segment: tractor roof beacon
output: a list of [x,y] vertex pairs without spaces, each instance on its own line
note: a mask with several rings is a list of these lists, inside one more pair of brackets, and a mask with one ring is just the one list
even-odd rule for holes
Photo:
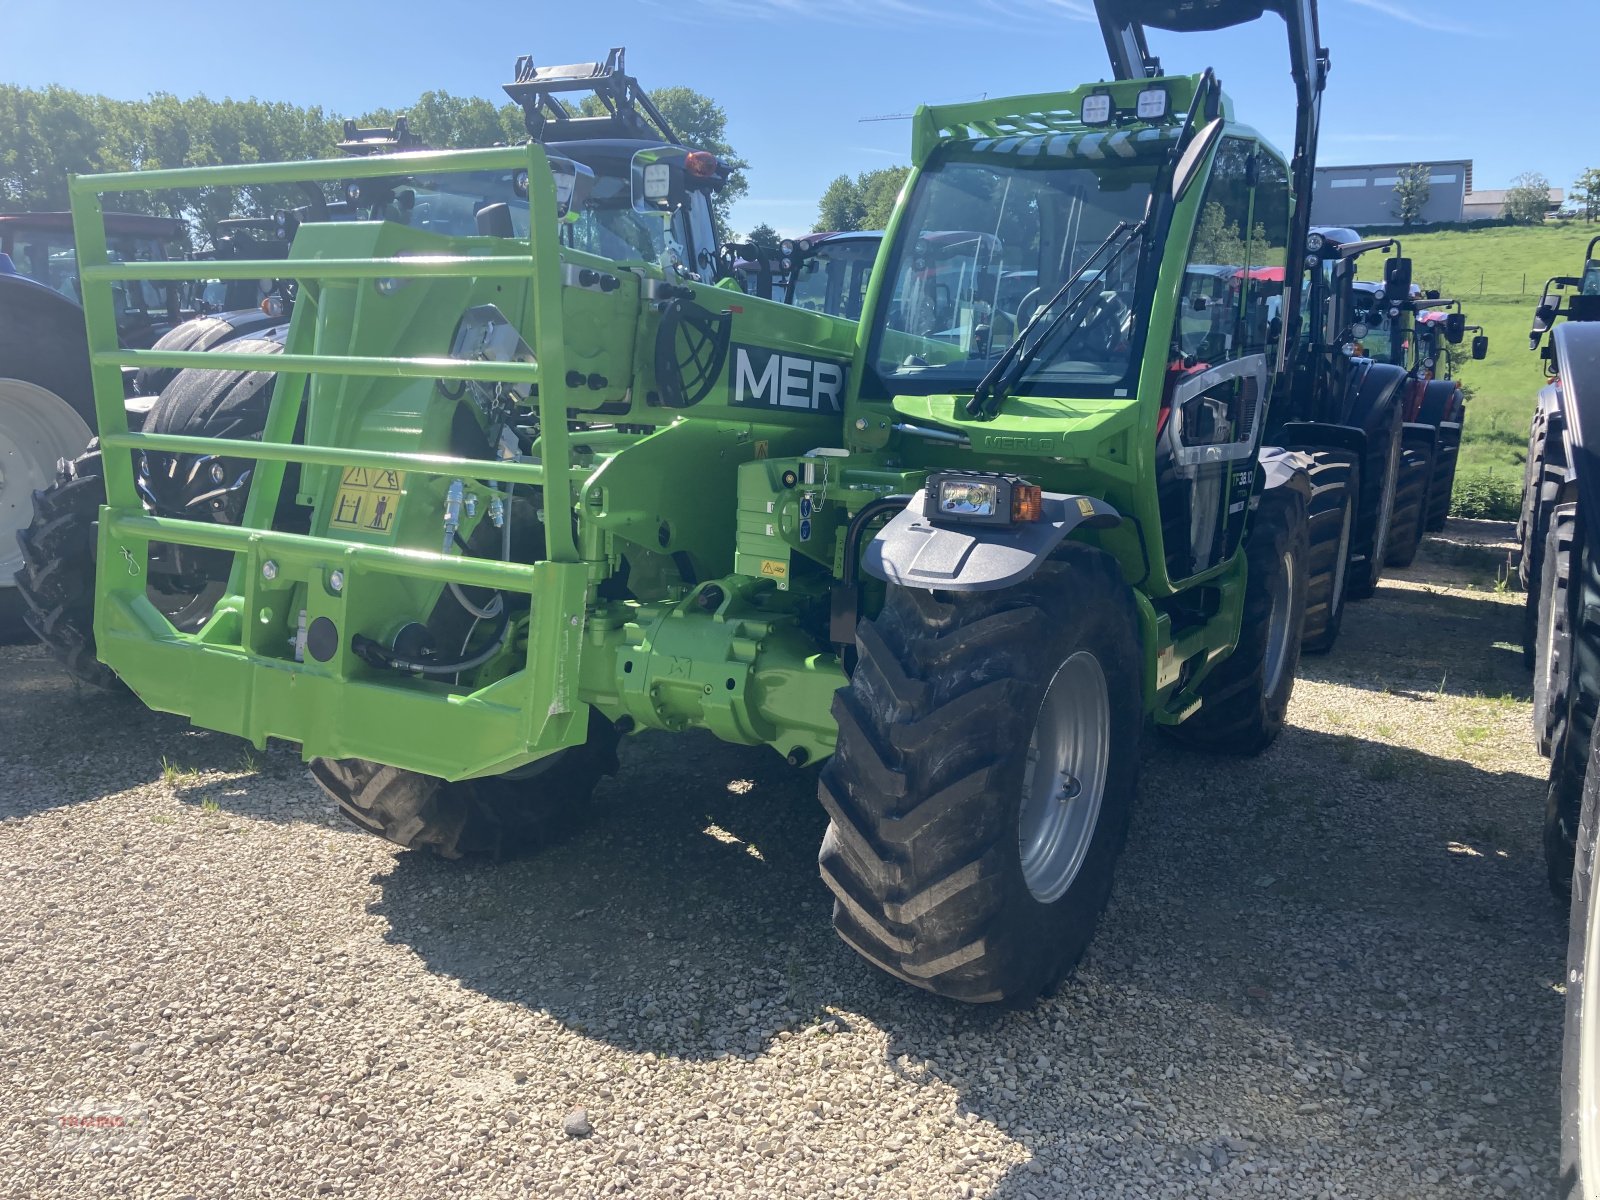
[[1600,863],[1600,767],[1594,758],[1600,747],[1593,735],[1600,699],[1600,518],[1600,475],[1591,458],[1600,437],[1600,236],[1585,250],[1582,274],[1550,279],[1536,308],[1529,347],[1540,354],[1548,377],[1532,419],[1521,522],[1523,585],[1528,589],[1534,678],[1534,727],[1540,749],[1551,761],[1543,841],[1550,887],[1559,901],[1570,903],[1565,1030],[1563,1038],[1561,1175],[1570,1196],[1600,1195],[1600,1006],[1590,994],[1587,965],[1600,958],[1600,900],[1595,873]]
[[[1311,3],[1284,5],[1301,99],[1294,168],[1233,113],[1213,74],[1165,77],[1143,51],[1143,24],[1209,29],[1260,17],[1268,4],[1100,2],[1118,79],[1057,93],[918,110],[911,176],[890,223],[856,323],[730,291],[679,218],[719,177],[713,156],[661,142],[628,150],[628,191],[605,190],[566,144],[78,179],[72,188],[91,288],[87,309],[107,448],[100,562],[95,619],[101,657],[149,704],[249,738],[299,741],[317,779],[351,820],[402,845],[456,856],[526,834],[549,809],[581,811],[627,732],[703,728],[730,742],[770,745],[794,765],[825,759],[819,793],[831,822],[818,859],[841,937],[896,978],[962,1001],[1026,1004],[1072,968],[1094,932],[1128,822],[1145,722],[1215,752],[1259,753],[1281,730],[1295,674],[1306,591],[1308,458],[1261,444],[1276,386],[1301,352],[1282,324],[1298,311],[1317,102],[1325,69]],[[302,225],[280,273],[302,292],[281,356],[239,355],[239,367],[280,372],[260,442],[124,431],[110,402],[117,363],[152,361],[108,344],[104,289],[121,271],[95,252],[100,191],[310,178],[389,179],[423,172],[505,172],[526,192],[525,234],[485,205],[475,232],[435,232],[396,220]],[[151,516],[138,502],[125,450],[221,456],[255,464],[237,526]],[[618,55],[606,64],[518,73],[532,130],[632,122]],[[210,616],[190,632],[163,619],[145,591],[150,542],[216,550],[232,564]],[[576,77],[604,84],[600,119],[551,112],[552,93]],[[210,272],[245,277],[263,264],[215,263]]]

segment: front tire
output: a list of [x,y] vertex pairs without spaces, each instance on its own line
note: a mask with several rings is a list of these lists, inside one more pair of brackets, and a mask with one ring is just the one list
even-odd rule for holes
[[1407,428],[1404,438],[1391,529],[1384,561],[1386,566],[1401,569],[1409,567],[1414,561],[1422,541],[1429,505],[1429,491],[1433,476],[1435,437],[1431,429],[1426,431]]
[[1246,546],[1248,574],[1239,642],[1232,654],[1200,683],[1201,710],[1187,720],[1166,730],[1173,739],[1196,750],[1247,756],[1259,755],[1274,742],[1283,729],[1299,662],[1307,589],[1307,527],[1304,502],[1292,491],[1267,492],[1254,517]]
[[1385,472],[1369,544],[1370,550],[1363,560],[1351,564],[1348,594],[1350,599],[1357,600],[1369,598],[1375,594],[1387,555],[1397,496],[1402,454],[1402,429],[1401,414],[1397,409],[1391,433],[1389,452],[1385,461]]
[[857,627],[858,663],[849,685],[835,695],[838,747],[822,771],[818,794],[831,820],[818,857],[821,875],[835,897],[833,924],[843,940],[874,965],[905,982],[963,1002],[1026,1005],[1067,975],[1083,955],[1110,894],[1114,864],[1125,839],[1137,779],[1142,667],[1133,601],[1114,559],[1093,548],[1069,545],[1027,582],[999,592],[944,593],[891,586],[882,613]]
[[1310,452],[1313,462],[1308,471],[1313,489],[1307,509],[1308,541],[1307,597],[1302,637],[1302,653],[1321,654],[1329,652],[1338,639],[1345,610],[1350,548],[1357,504],[1358,484],[1356,459],[1347,452],[1325,450]]

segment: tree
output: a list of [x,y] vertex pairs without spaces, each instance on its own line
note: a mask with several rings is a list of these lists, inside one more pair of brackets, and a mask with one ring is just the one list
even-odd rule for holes
[[1409,227],[1419,222],[1431,195],[1430,169],[1421,163],[1399,169],[1394,190],[1395,204],[1391,214],[1405,227]]
[[1502,216],[1507,220],[1519,224],[1541,224],[1548,214],[1550,186],[1548,180],[1541,172],[1529,171],[1516,177],[1511,188],[1507,190]]
[[842,174],[830,182],[819,203],[819,215],[814,227],[815,231],[850,231],[885,228],[892,214],[899,194],[909,173],[909,167],[895,166],[859,173],[854,180]]
[[761,223],[751,230],[746,240],[760,252],[765,257],[776,257],[780,249],[781,238],[777,231],[767,223]]
[[1206,204],[1196,231],[1192,261],[1197,264],[1244,266],[1247,261],[1247,250],[1241,237],[1238,225],[1228,221],[1225,206],[1214,200]]
[[865,205],[856,184],[846,175],[841,174],[830,182],[820,199],[818,217],[813,227],[818,232],[858,230],[862,228],[865,215]]
[[856,183],[860,191],[864,205],[863,228],[880,230],[885,228],[892,215],[901,190],[910,172],[909,166],[894,166],[866,172],[858,176]]
[[1586,222],[1592,222],[1600,218],[1600,168],[1590,168],[1582,173],[1574,183],[1571,190],[1570,199],[1577,212],[1581,214]]

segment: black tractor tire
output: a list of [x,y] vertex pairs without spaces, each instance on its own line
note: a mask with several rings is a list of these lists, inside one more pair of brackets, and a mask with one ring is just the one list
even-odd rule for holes
[[1338,639],[1345,610],[1349,554],[1358,485],[1356,457],[1346,452],[1324,450],[1309,452],[1314,460],[1309,472],[1314,490],[1307,508],[1308,558],[1305,618],[1302,633],[1302,652],[1313,654],[1328,653]]
[[618,730],[596,710],[590,709],[586,743],[556,753],[513,775],[454,783],[432,776],[360,759],[315,758],[309,766],[314,779],[352,823],[407,850],[425,850],[445,859],[487,855],[500,859],[525,852],[564,833],[589,811],[591,798],[602,777],[617,772]]
[[1232,654],[1199,684],[1202,708],[1177,726],[1163,727],[1172,739],[1194,750],[1250,757],[1264,752],[1282,732],[1298,669],[1307,590],[1308,534],[1304,500],[1292,491],[1281,489],[1265,494],[1253,519],[1246,544],[1248,575],[1239,643]]
[[1536,415],[1531,432],[1521,515],[1517,530],[1521,544],[1518,577],[1525,594],[1523,621],[1523,658],[1525,667],[1533,668],[1536,659],[1541,599],[1539,586],[1543,577],[1543,554],[1547,539],[1550,514],[1559,501],[1566,471],[1564,443],[1559,432],[1559,416],[1542,412]]
[[1565,1200],[1576,1200],[1593,1195],[1599,1181],[1585,1175],[1585,1163],[1595,1159],[1600,1116],[1593,1098],[1597,1081],[1586,1076],[1600,1060],[1600,1008],[1600,962],[1596,962],[1596,988],[1588,984],[1589,959],[1600,946],[1600,897],[1597,893],[1600,824],[1600,744],[1592,748],[1582,794],[1576,838],[1576,857],[1571,881],[1561,1080],[1561,1118],[1559,1194]]
[[[171,329],[155,342],[151,349],[162,351],[209,351],[237,336],[236,328],[232,323],[213,316],[202,316],[184,322]],[[144,367],[136,372],[134,382],[135,393],[142,396],[158,396],[181,372],[179,368],[163,367]]]
[[1385,471],[1368,554],[1350,564],[1347,588],[1349,600],[1368,599],[1376,593],[1386,559],[1397,499],[1403,453],[1401,413],[1397,410],[1392,428],[1391,440],[1385,462]]
[[1408,430],[1403,444],[1393,517],[1385,560],[1386,566],[1403,570],[1412,564],[1421,545],[1429,502],[1429,491],[1433,476],[1433,434],[1422,435]]
[[[101,454],[96,441],[75,461],[63,464],[55,484],[33,495],[34,520],[18,537],[25,563],[16,576],[17,592],[26,607],[25,623],[75,680],[100,689],[120,687],[111,671],[98,661],[93,626],[99,509],[106,501]],[[149,432],[248,439],[260,437],[265,421],[274,375],[224,369],[183,371],[150,411],[144,428]],[[248,481],[233,460],[220,460],[230,487],[207,499],[203,494],[219,490],[185,467],[176,470],[171,456],[153,452],[140,455],[135,466],[146,507],[165,516],[235,523],[242,512]],[[200,585],[195,569],[209,567],[213,603],[232,557],[220,552],[202,552],[182,560],[165,558],[166,548],[152,544],[149,597],[182,630],[196,629],[209,614],[206,589]],[[275,341],[242,341],[238,349],[269,353],[282,349]],[[195,456],[178,456],[192,464]]]
[[[843,941],[887,974],[945,997],[971,1003],[1029,1004],[1071,972],[1084,953],[1110,896],[1114,866],[1126,837],[1135,792],[1143,715],[1138,627],[1132,596],[1114,560],[1096,549],[1070,543],[1026,582],[998,591],[956,594],[890,586],[882,612],[857,626],[858,662],[848,685],[835,694],[838,747],[821,772],[819,794],[830,821],[819,855],[820,874],[834,895],[833,924]],[[1073,769],[1100,780],[1097,806],[1067,818],[1039,805],[1084,798],[1081,782],[1063,770],[1060,797],[1049,791],[1057,770],[1035,777],[1035,766],[1052,753],[1099,745],[1097,765],[1069,761]],[[1024,865],[1024,834],[1028,821],[1082,821],[1071,835],[1059,826],[1041,844],[1070,848],[1063,861],[1051,852],[1033,863],[1036,892]],[[1068,733],[1073,718],[1093,726],[1095,734]]]
[[1461,430],[1459,426],[1452,428],[1440,426],[1433,466],[1433,475],[1429,490],[1428,512],[1424,532],[1435,533],[1445,529],[1453,499],[1453,489],[1458,465]]
[[1579,508],[1572,531],[1567,608],[1571,623],[1568,655],[1563,673],[1564,695],[1551,695],[1551,767],[1547,792],[1543,839],[1548,881],[1553,894],[1564,905],[1570,895],[1574,852],[1585,778],[1597,714],[1600,710],[1600,561],[1586,551],[1583,527],[1587,516]]
[[75,460],[62,463],[55,484],[33,495],[34,517],[29,527],[18,535],[25,565],[16,575],[16,593],[24,604],[26,625],[76,681],[100,690],[117,690],[121,685],[112,671],[97,660],[93,627],[98,521],[106,496],[98,439]]
[[[50,392],[74,411],[92,434],[97,426],[86,337],[81,310],[66,298],[21,278],[0,277],[0,379],[15,379]],[[26,603],[13,585],[8,570],[0,581],[0,645],[30,638]],[[22,522],[28,518],[30,487],[19,483],[18,472],[13,470],[10,492],[0,490],[0,505],[11,508],[2,527],[22,532]],[[61,447],[63,459],[73,457],[83,446]],[[9,544],[0,553],[0,562],[11,556]],[[46,458],[41,469],[48,479],[49,462]],[[0,411],[0,428],[7,416]]]
[[1551,516],[1543,560],[1543,577],[1540,586],[1543,599],[1539,609],[1540,630],[1537,640],[1533,687],[1533,725],[1540,754],[1552,756],[1557,729],[1559,704],[1566,695],[1570,677],[1572,616],[1570,587],[1576,517],[1576,505],[1569,503],[1556,506]]

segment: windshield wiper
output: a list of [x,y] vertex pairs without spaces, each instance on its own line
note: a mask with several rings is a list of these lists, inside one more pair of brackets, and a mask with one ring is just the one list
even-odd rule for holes
[[[1037,308],[1030,320],[979,383],[967,405],[967,415],[982,418],[992,416],[1008,394],[1029,368],[1052,333],[1079,310],[1087,297],[1092,294],[1146,223],[1142,220],[1134,223],[1121,221],[1088,259],[1075,278],[1070,279],[1048,300]],[[1036,339],[1028,343],[1033,331],[1077,284],[1081,288],[1068,303],[1055,312]],[[1087,280],[1084,275],[1102,256],[1109,254],[1105,261]]]

